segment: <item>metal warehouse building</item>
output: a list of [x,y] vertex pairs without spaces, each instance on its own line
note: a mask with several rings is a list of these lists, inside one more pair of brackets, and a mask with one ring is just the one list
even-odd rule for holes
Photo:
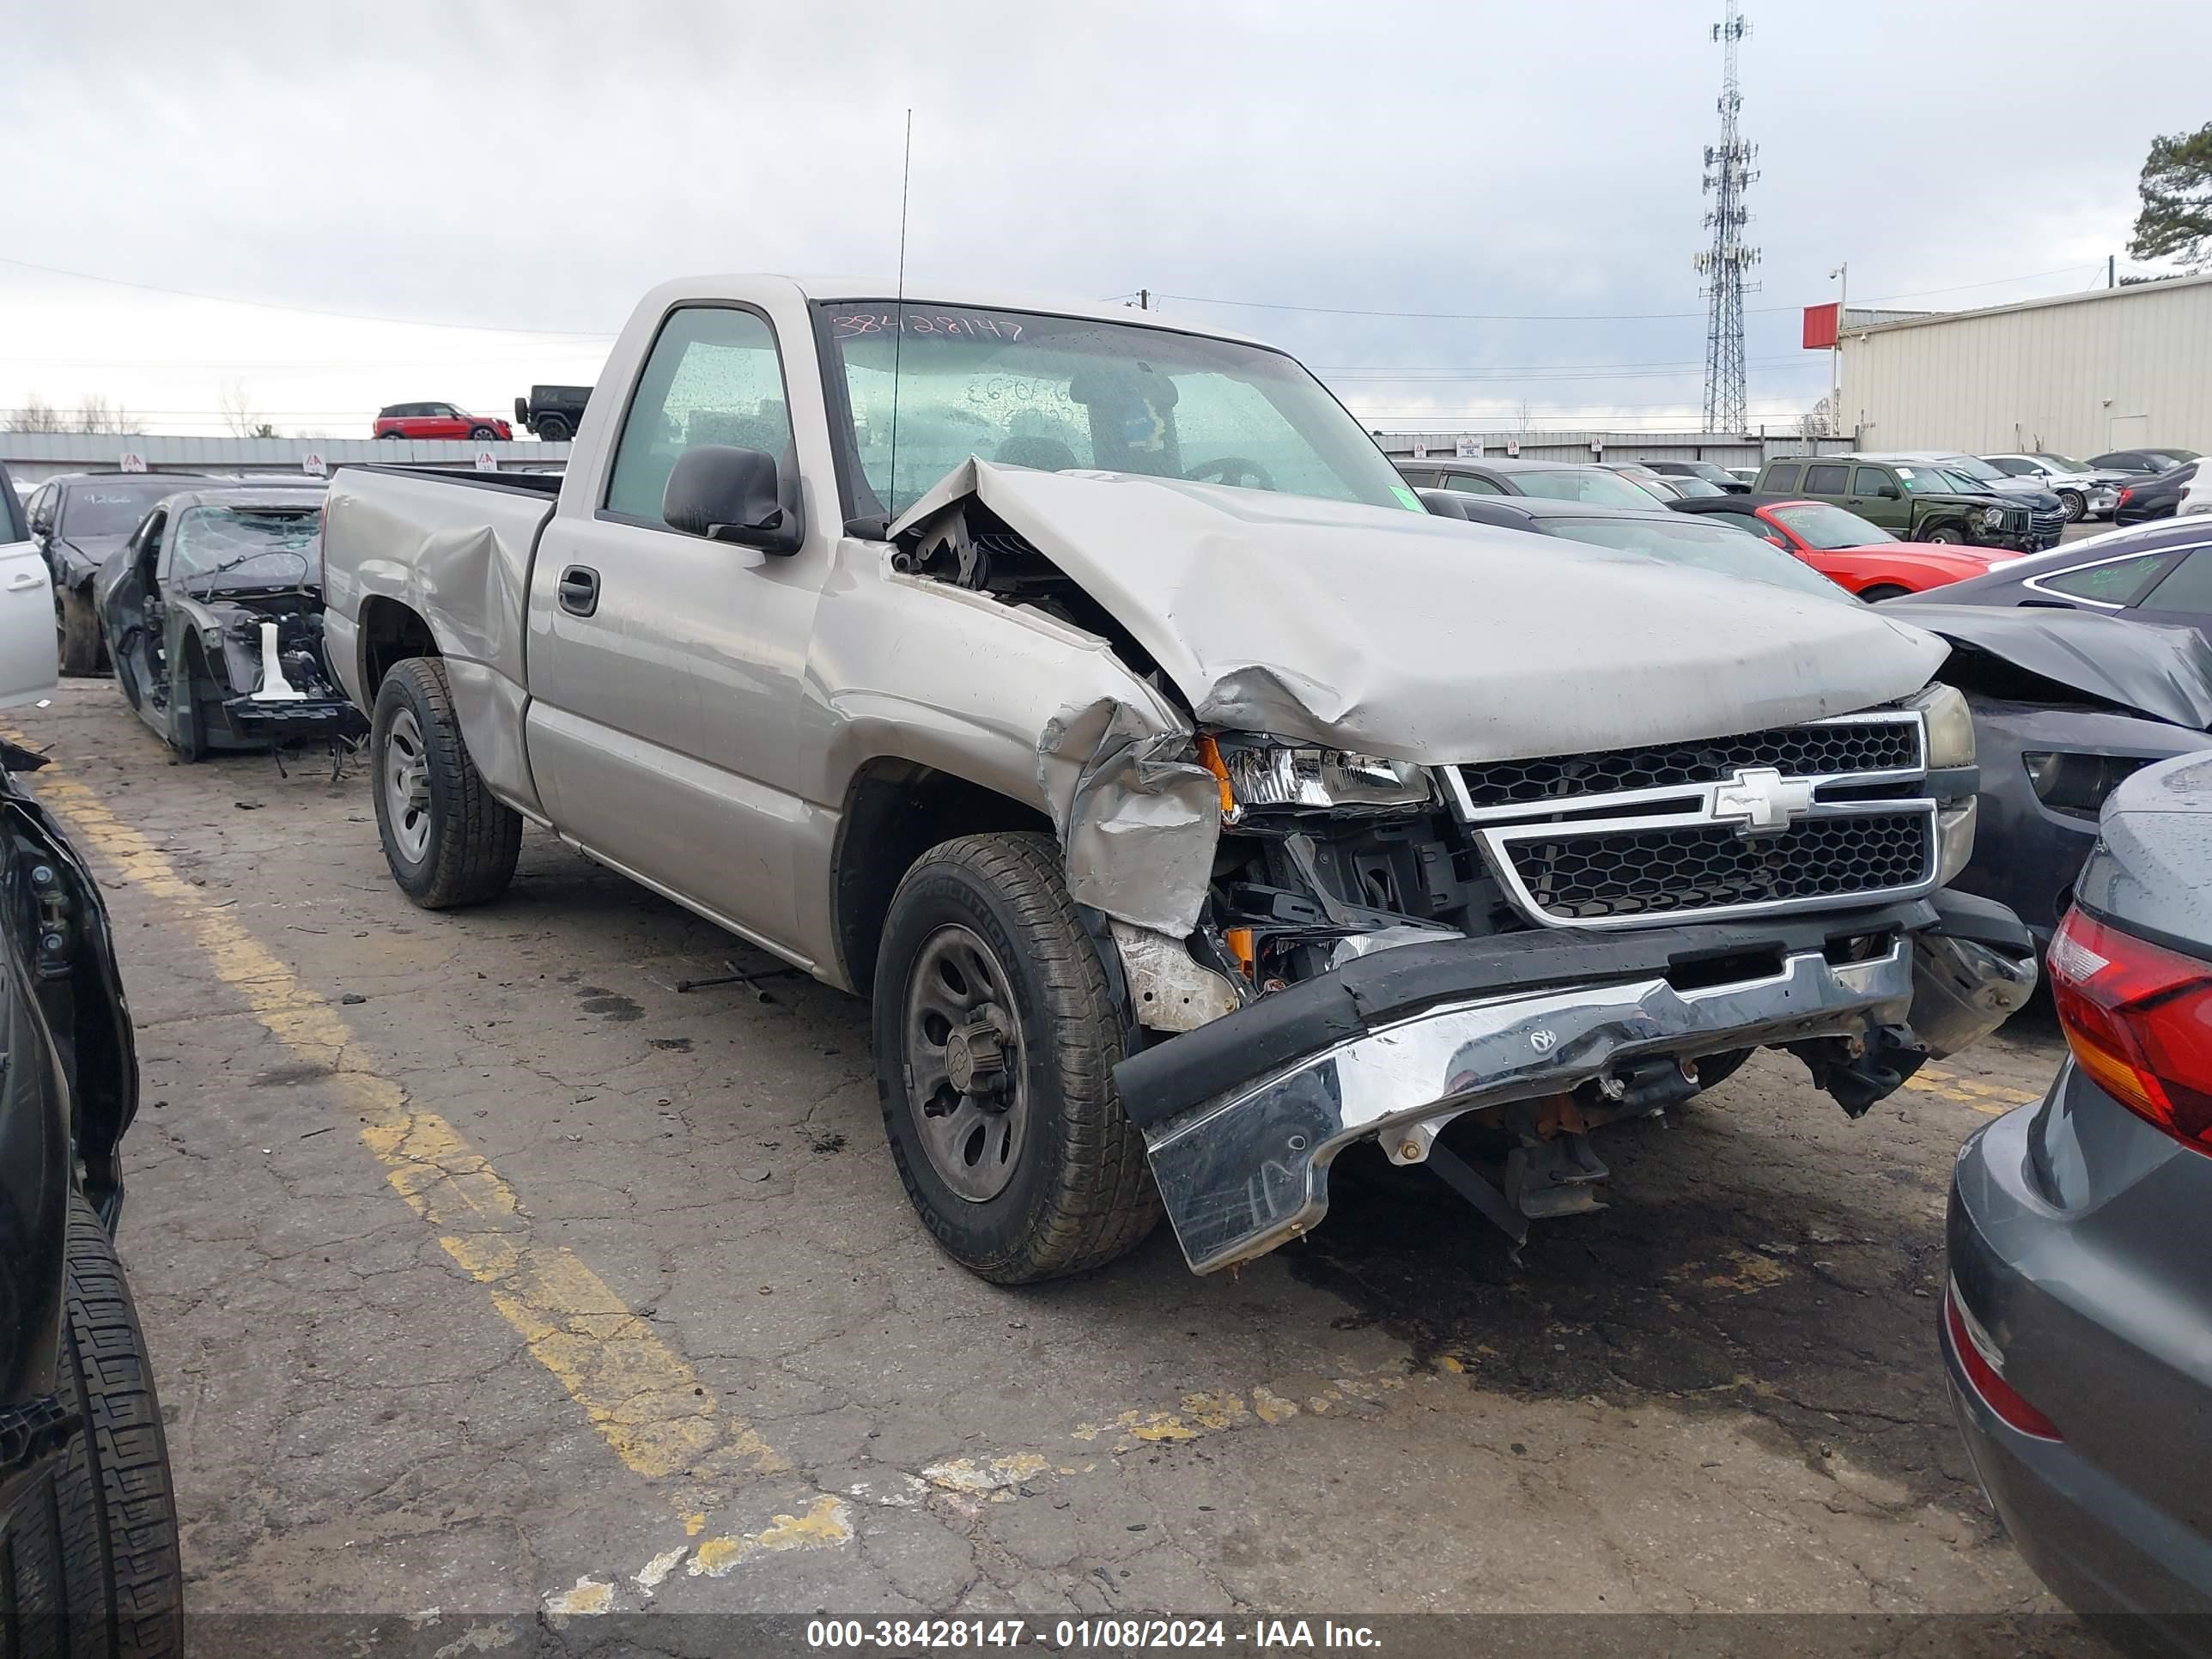
[[1859,445],[1871,450],[1955,449],[1977,453],[2045,450],[2081,458],[2141,444],[2212,451],[2212,276],[2125,285],[1975,311],[1943,313],[1844,331],[1842,338],[1842,410],[1857,425]]

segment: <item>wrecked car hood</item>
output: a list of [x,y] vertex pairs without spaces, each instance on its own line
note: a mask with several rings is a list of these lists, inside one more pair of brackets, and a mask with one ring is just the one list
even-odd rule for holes
[[1939,641],[1868,607],[1568,542],[1407,512],[1133,475],[1038,471],[969,460],[926,494],[890,528],[894,538],[973,497],[1019,533],[1109,612],[1158,663],[1206,726],[1265,732],[1425,764],[1538,757],[1745,731],[1850,712],[1917,692],[1945,656]]
[[2098,700],[2118,705],[2152,719],[2197,731],[2212,730],[2212,647],[2196,629],[2158,625],[2093,611],[2036,607],[2005,608],[1915,603],[1909,609],[1910,620],[1964,650],[1982,653]]

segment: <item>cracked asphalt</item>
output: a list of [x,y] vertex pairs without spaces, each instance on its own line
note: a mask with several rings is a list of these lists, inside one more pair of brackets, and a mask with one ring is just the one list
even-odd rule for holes
[[487,908],[435,915],[410,907],[384,872],[365,778],[245,757],[178,766],[106,683],[66,682],[52,706],[12,720],[56,764],[29,781],[71,823],[106,884],[139,1033],[144,1082],[122,1238],[165,1401],[193,1611],[611,1612],[672,1608],[842,1613],[1734,1611],[2045,1614],[2055,1608],[1995,1527],[1950,1425],[1934,1336],[1948,1166],[1962,1136],[2045,1082],[2060,1045],[2038,1014],[1854,1124],[1784,1059],[1766,1054],[1671,1119],[1602,1133],[1609,1209],[1538,1228],[1522,1259],[1427,1173],[1347,1157],[1323,1227],[1238,1275],[1194,1279],[1165,1231],[1105,1272],[1021,1291],[986,1286],[945,1261],[911,1216],[883,1145],[863,1004],[792,975],[678,994],[679,979],[771,966],[760,954],[531,831],[512,894]]

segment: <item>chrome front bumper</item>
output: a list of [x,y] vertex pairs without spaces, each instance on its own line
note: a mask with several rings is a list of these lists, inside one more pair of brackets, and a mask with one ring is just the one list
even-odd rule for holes
[[1913,937],[1897,935],[1884,954],[1842,965],[1814,948],[1789,953],[1770,976],[1681,991],[1659,975],[1595,986],[1443,1002],[1332,1044],[1176,1116],[1144,1126],[1152,1170],[1166,1210],[1192,1271],[1204,1274],[1255,1259],[1317,1224],[1328,1209],[1328,1170],[1335,1154],[1355,1139],[1448,1119],[1472,1109],[1567,1091],[1645,1054],[1690,1057],[1753,1046],[1863,1033],[1869,1024],[1905,1021],[1914,993]]

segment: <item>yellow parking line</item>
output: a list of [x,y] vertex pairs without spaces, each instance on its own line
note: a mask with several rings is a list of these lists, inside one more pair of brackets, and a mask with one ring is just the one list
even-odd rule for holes
[[1938,1066],[1924,1066],[1904,1085],[1906,1088],[1961,1103],[1984,1115],[2001,1115],[2019,1106],[2034,1103],[2044,1097],[2039,1093],[1964,1078]]
[[[331,1071],[331,1081],[362,1121],[360,1141],[381,1163],[391,1187],[438,1232],[442,1247],[474,1280],[488,1287],[494,1307],[525,1340],[532,1353],[581,1407],[606,1444],[633,1471],[646,1477],[704,1479],[740,1468],[767,1474],[789,1468],[749,1425],[721,1409],[692,1368],[624,1304],[619,1295],[565,1246],[536,1241],[528,1212],[515,1193],[449,1121],[411,1106],[398,1086],[353,1062],[357,1042],[330,1003],[304,985],[241,925],[209,902],[143,834],[117,818],[87,786],[50,768],[37,779],[36,790],[123,878],[175,908],[220,979],[243,994],[258,1022],[301,1058]],[[677,1494],[680,1510],[692,1507],[692,1495]]]

